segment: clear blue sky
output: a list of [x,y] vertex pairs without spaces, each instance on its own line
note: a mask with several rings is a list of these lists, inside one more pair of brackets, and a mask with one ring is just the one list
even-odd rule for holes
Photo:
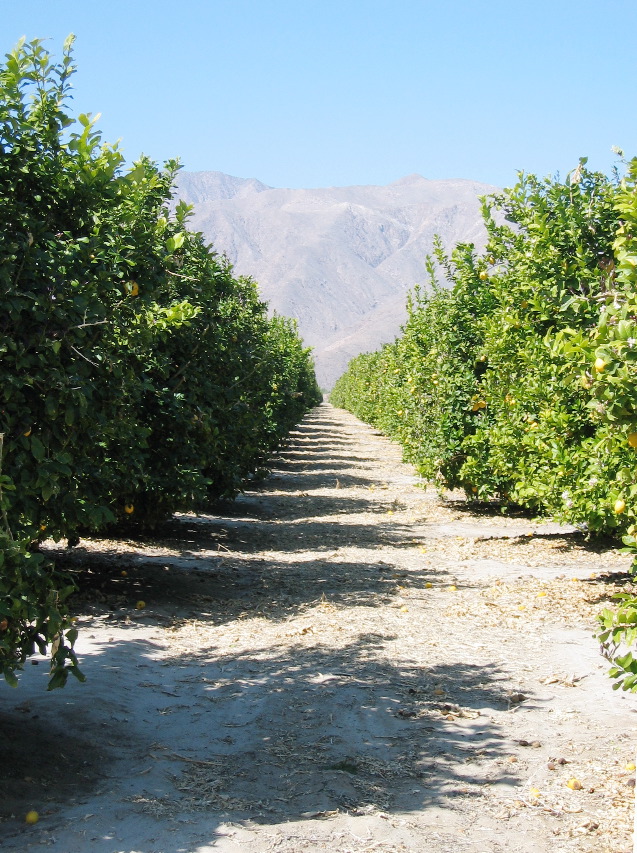
[[76,33],[75,110],[103,114],[99,124],[108,142],[121,138],[125,155],[132,160],[142,152],[159,161],[178,156],[188,170],[218,170],[241,177],[255,177],[272,186],[303,187],[360,184],[387,184],[415,171],[429,178],[468,178],[503,186],[514,183],[519,168],[542,175],[572,170],[580,156],[588,156],[591,167],[608,172],[616,161],[610,146],[620,145],[629,157],[637,154],[637,0],[389,0],[35,0],[0,0],[0,31],[3,55],[21,38],[50,37],[50,50],[59,54],[64,37]]

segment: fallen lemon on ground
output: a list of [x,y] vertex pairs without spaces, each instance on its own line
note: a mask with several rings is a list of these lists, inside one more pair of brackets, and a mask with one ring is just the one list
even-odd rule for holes
[[636,770],[636,766],[634,762],[630,762],[626,764],[625,769],[628,771],[634,771]]
[[569,789],[574,790],[581,790],[583,786],[579,780],[575,778],[572,778],[567,781],[566,785]]
[[30,825],[33,825],[37,823],[39,819],[39,815],[37,811],[33,810],[26,813],[25,822]]
[[452,585],[448,587],[449,591],[457,591],[457,587],[454,585]]
[[137,610],[141,610],[145,608],[146,606],[146,602],[142,600],[141,600],[136,603],[135,607]]
[[425,588],[429,588],[428,589],[433,587],[433,584],[430,582],[426,582],[425,584]]
[[531,788],[529,793],[531,797],[535,799],[539,798],[540,794],[540,793],[539,789],[535,788]]

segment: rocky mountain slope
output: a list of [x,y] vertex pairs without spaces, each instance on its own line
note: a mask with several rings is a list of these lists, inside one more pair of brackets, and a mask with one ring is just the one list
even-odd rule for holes
[[393,340],[405,318],[405,297],[414,284],[425,281],[425,256],[431,251],[434,235],[439,234],[448,248],[460,240],[481,243],[484,237],[477,198],[496,188],[466,180],[431,181],[414,174],[386,186],[361,186],[308,189],[273,189],[254,179],[241,179],[218,172],[181,172],[176,195],[195,206],[191,226],[202,232],[219,253],[226,254],[238,274],[256,278],[262,295],[276,312],[297,318],[304,341],[314,349],[319,383],[329,389],[353,356]]

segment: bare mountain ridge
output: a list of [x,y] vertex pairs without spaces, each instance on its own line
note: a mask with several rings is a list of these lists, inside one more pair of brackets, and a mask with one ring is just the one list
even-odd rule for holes
[[239,275],[250,275],[258,282],[262,296],[276,312],[296,318],[305,343],[313,347],[320,384],[328,389],[343,371],[351,357],[395,339],[406,316],[406,294],[415,284],[425,280],[425,260],[438,233],[447,247],[464,240],[482,244],[485,238],[478,198],[495,191],[495,187],[466,180],[431,181],[413,174],[387,186],[361,186],[306,189],[280,189],[269,187],[255,179],[236,178],[220,172],[180,172],[176,196],[195,206],[191,226],[202,232],[218,252],[226,255]]

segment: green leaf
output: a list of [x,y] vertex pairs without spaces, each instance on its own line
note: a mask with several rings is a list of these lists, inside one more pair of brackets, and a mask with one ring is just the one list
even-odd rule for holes
[[38,462],[40,462],[44,460],[46,453],[45,448],[43,444],[37,436],[31,436],[30,441],[30,445],[33,455]]
[[50,691],[64,687],[66,684],[68,676],[68,670],[61,667],[55,670],[50,678],[47,686],[47,690]]
[[18,679],[13,670],[6,666],[3,669],[3,675],[6,682],[9,686],[13,688],[17,688],[19,684]]

